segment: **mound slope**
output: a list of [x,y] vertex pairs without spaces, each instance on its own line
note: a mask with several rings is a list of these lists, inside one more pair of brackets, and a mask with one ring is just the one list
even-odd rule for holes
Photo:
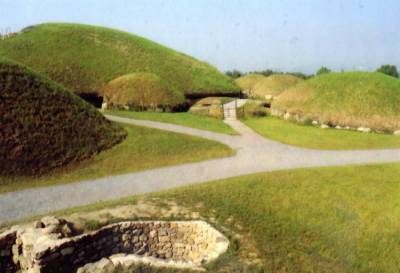
[[98,93],[110,81],[124,75],[137,72],[144,72],[156,74],[169,86],[177,89],[180,93],[238,93],[239,89],[230,78],[224,75],[210,65],[141,37],[124,32],[106,28],[85,25],[50,23],[31,27],[12,37],[0,42],[0,55],[17,61],[27,66],[57,82],[61,83],[68,89],[77,93]]
[[236,82],[242,90],[250,96],[256,98],[269,98],[274,97],[303,80],[292,75],[276,74],[266,77],[262,75],[256,74],[251,74],[240,78],[236,80]]
[[323,123],[330,123],[333,125],[338,125],[356,127],[366,127],[380,131],[394,131],[400,129],[400,81],[396,79],[380,73],[356,72],[350,72],[346,73],[332,73],[319,76],[303,82],[284,92],[273,101],[272,108],[281,111],[297,114],[318,120]]
[[106,104],[107,102],[107,107],[113,108],[128,107],[133,109],[144,110],[150,109],[154,110],[160,108],[168,110],[184,102],[184,96],[178,92],[173,88],[169,87],[161,78],[154,74],[150,73],[134,73],[132,74],[124,75],[108,83],[103,89],[103,93]]
[[120,142],[125,137],[125,132],[119,127],[109,122],[93,107],[59,85],[45,78],[22,66],[1,58],[0,60],[0,175],[14,174],[23,175],[38,174],[74,161],[79,161],[87,158]]
[[284,91],[293,86],[304,80],[297,77],[290,75],[279,74],[275,74],[264,78],[257,82],[254,87],[254,95],[257,97],[273,96],[274,97],[280,94]]
[[260,74],[250,74],[243,76],[236,79],[235,82],[240,88],[242,90],[247,94],[249,95],[252,90],[253,90],[256,83],[261,80],[265,78],[267,78],[266,77]]

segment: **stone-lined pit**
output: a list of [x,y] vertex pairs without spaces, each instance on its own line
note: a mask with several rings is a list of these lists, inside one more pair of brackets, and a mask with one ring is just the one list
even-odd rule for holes
[[[95,268],[96,264],[89,266],[84,266],[116,254],[127,254],[107,261],[118,260],[119,265],[125,261],[130,262],[134,261],[138,262],[142,259],[148,264],[154,263],[158,266],[164,265],[195,269],[201,268],[202,264],[212,261],[227,250],[229,242],[222,234],[205,222],[201,221],[178,221],[174,222],[158,221],[145,221],[123,222],[106,226],[96,231],[78,236],[69,237],[68,224],[64,221],[57,227],[55,223],[60,219],[53,218],[50,225],[41,223],[33,228],[16,228],[16,235],[12,239],[8,233],[6,243],[7,247],[12,250],[12,259],[15,266],[10,266],[10,255],[4,268],[0,263],[0,272],[14,273],[16,268],[21,268],[22,272],[49,273],[69,273],[75,272],[80,268],[79,272],[96,272]],[[0,244],[2,238],[0,234]]]

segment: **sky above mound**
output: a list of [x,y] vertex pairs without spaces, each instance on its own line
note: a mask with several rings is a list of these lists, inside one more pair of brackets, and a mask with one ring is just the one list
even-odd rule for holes
[[120,29],[146,37],[210,63],[222,70],[239,69],[244,71],[270,68],[285,71],[315,72],[322,64],[336,70],[374,70],[382,64],[388,63],[400,65],[400,33],[398,29],[399,24],[400,4],[399,0],[337,0],[333,1],[319,0],[230,0],[203,0],[199,1],[179,0],[170,1],[164,0],[103,0],[1,0],[0,17],[0,32],[17,31],[26,26],[46,22],[72,22],[99,25]]

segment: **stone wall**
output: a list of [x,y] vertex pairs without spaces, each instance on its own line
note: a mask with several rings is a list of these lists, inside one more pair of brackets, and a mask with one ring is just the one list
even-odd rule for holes
[[13,273],[17,271],[18,269],[13,260],[12,248],[15,243],[17,235],[17,231],[10,231],[4,233],[0,235],[0,272],[3,273]]
[[48,234],[48,228],[40,227],[23,230],[17,236],[19,253],[14,253],[14,258],[24,272],[57,273],[70,273],[85,265],[119,253],[145,257],[151,257],[159,260],[176,262],[177,264],[195,267],[212,260],[216,258],[227,249],[229,242],[223,235],[204,222],[200,221],[178,222],[162,222],[141,221],[137,222],[123,222],[107,226],[88,234],[67,238],[54,234]]

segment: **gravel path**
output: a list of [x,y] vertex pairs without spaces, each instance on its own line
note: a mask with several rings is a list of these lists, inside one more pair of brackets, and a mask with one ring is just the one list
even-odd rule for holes
[[236,155],[232,157],[211,160],[198,163],[193,163],[155,169],[117,176],[63,185],[29,189],[10,193],[0,194],[0,223],[61,209],[102,201],[167,189],[189,184],[203,182],[259,172],[296,168],[323,166],[334,166],[350,164],[379,163],[400,161],[400,149],[359,151],[328,151],[314,150],[294,147],[266,139],[258,135],[239,121],[233,120],[225,121],[242,135],[232,136],[164,123],[108,116],[111,120],[203,137],[224,143],[237,151]]

